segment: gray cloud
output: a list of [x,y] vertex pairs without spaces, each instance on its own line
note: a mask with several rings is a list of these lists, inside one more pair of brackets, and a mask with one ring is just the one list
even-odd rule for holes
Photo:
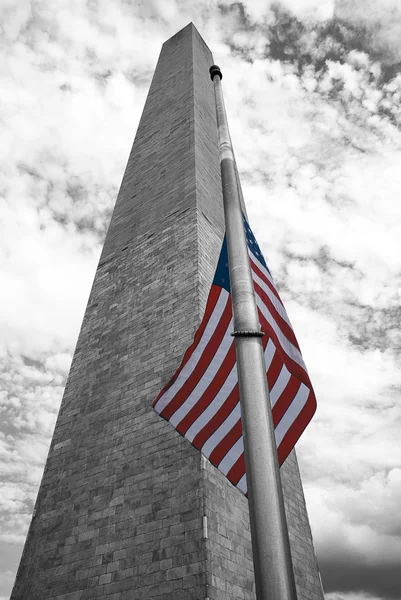
[[341,20],[354,25],[361,34],[361,40],[363,45],[371,54],[387,64],[398,64],[401,68],[401,42],[400,38],[401,8],[397,0],[384,0],[380,2],[370,0],[366,0],[362,3],[352,0],[336,0],[335,5],[335,16]]
[[[400,594],[400,574],[399,565],[357,565],[354,561],[350,562],[346,560],[336,560],[324,559],[319,562],[326,590],[335,590],[341,592],[359,592],[363,589],[368,590],[373,594],[393,600],[399,600]],[[363,581],[363,587],[360,585]]]

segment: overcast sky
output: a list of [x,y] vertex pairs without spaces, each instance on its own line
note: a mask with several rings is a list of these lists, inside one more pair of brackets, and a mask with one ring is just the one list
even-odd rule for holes
[[86,0],[0,0],[0,289],[0,600],[8,599],[30,519],[72,355],[104,236],[162,42],[193,20],[223,71],[225,100],[250,222],[277,282],[301,346],[318,399],[318,412],[297,446],[311,524],[327,600],[401,600],[400,330],[401,148],[401,6],[399,0],[283,0],[276,4],[259,0],[231,3],[224,0]]

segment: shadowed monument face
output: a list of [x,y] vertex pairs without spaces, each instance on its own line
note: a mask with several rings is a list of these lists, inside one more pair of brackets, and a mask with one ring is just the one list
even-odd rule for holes
[[[169,598],[191,600],[255,599],[247,500],[179,434],[152,411],[151,402],[175,370],[200,321],[212,281],[224,232],[213,86],[208,71],[214,59],[192,23],[164,43],[125,172],[85,314],[36,505],[11,600],[59,600]],[[296,459],[292,452],[281,471],[299,600],[319,600],[323,598]]]

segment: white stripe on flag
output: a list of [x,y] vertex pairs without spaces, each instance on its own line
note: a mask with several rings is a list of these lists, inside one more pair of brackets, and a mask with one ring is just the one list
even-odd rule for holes
[[191,442],[204,426],[209,423],[214,416],[221,407],[233,389],[237,382],[237,367],[235,363],[227,378],[212,402],[199,416],[194,422],[188,430],[185,435]]
[[205,348],[213,334],[224,312],[226,306],[230,299],[229,294],[226,290],[222,288],[217,302],[201,338],[198,344],[190,358],[180,373],[176,381],[170,386],[159,400],[154,407],[155,411],[159,413],[163,410],[170,401],[179,391],[193,371],[201,358]]
[[248,493],[247,492],[247,484],[246,473],[245,473],[238,482],[236,487],[244,494]]
[[[273,286],[275,290],[277,288],[276,287],[273,279],[271,275],[264,266],[257,258],[253,253],[253,252],[248,249],[249,255],[252,261],[256,266],[262,273],[270,282]],[[252,264],[251,267],[252,269]]]
[[259,295],[255,294],[256,298],[257,305],[268,323],[269,323],[273,330],[276,334],[279,342],[282,348],[287,355],[298,364],[307,372],[302,356],[298,349],[289,341],[283,333],[275,320]]
[[213,380],[227,355],[230,348],[233,343],[233,339],[230,335],[233,328],[231,320],[220,344],[213,358],[198,383],[185,401],[169,419],[174,427],[183,419],[198,401]]
[[219,464],[218,467],[223,473],[225,476],[233,466],[244,451],[243,443],[243,439],[242,435],[236,442],[229,450]]
[[209,438],[205,443],[202,448],[202,452],[208,458],[212,452],[220,442],[231,430],[240,418],[241,416],[240,406],[239,401],[238,403],[230,414],[220,426]]
[[273,386],[272,391],[271,389],[270,396],[271,406],[273,407],[281,395],[290,379],[291,375],[284,364],[277,379]]
[[274,356],[276,350],[275,346],[273,342],[270,337],[268,342],[264,351],[264,355],[266,371],[267,372],[270,366]]
[[252,270],[252,275],[253,279],[262,289],[266,294],[279,314],[288,325],[292,328],[289,318],[282,304],[266,283]]
[[310,391],[302,382],[300,387],[292,402],[280,421],[275,430],[276,443],[277,447],[280,445],[284,437],[293,423],[296,421],[297,417],[305,405],[307,401]]

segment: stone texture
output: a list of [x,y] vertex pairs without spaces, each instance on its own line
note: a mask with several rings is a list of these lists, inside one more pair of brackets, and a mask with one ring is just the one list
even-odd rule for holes
[[[128,162],[87,307],[18,574],[11,600],[139,600],[145,598],[199,600],[254,599],[252,560],[246,499],[211,465],[151,409],[151,401],[174,372],[199,323],[211,283],[223,233],[223,221],[213,89],[207,70],[214,59],[193,25],[189,25],[164,44]],[[322,594],[296,459],[292,454],[282,471],[299,599],[321,600]]]

